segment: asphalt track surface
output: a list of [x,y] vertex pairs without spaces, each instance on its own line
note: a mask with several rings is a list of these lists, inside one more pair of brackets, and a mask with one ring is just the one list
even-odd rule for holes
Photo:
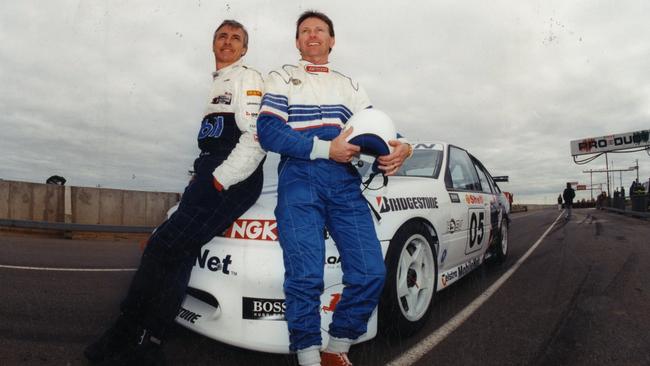
[[[510,255],[503,265],[486,265],[436,295],[433,312],[426,326],[414,336],[405,339],[381,334],[373,340],[354,347],[349,356],[355,365],[385,365],[414,350],[420,350],[429,335],[447,327],[450,320],[478,298],[526,253],[553,224],[546,236],[522,264],[487,301],[419,359],[404,360],[403,365],[650,365],[650,222],[592,209],[575,210],[572,220],[556,219],[560,213],[556,209],[514,214],[510,230]],[[115,317],[119,302],[139,261],[140,250],[136,242],[77,241],[2,235],[0,239],[0,365],[87,365],[81,353],[85,345],[99,335]],[[294,357],[253,352],[225,345],[178,327],[173,328],[165,349],[169,365],[295,365]],[[104,272],[70,271],[81,268],[125,270]]]

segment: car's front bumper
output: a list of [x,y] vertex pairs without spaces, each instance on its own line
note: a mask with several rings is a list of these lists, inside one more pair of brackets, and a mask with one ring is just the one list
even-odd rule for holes
[[[247,240],[217,237],[204,246],[195,262],[189,285],[189,294],[185,299],[176,321],[180,324],[196,332],[225,343],[243,348],[272,353],[289,353],[289,338],[287,324],[284,318],[284,296],[283,289],[284,269],[281,249],[277,241],[255,240]],[[321,327],[324,346],[328,337],[326,330],[330,322],[333,309],[343,289],[341,269],[338,252],[332,241],[326,240],[326,262],[324,266],[325,290],[321,297]],[[368,323],[368,331],[354,343],[374,338],[377,332],[377,317],[376,309]],[[385,254],[388,242],[382,242],[382,249]]]

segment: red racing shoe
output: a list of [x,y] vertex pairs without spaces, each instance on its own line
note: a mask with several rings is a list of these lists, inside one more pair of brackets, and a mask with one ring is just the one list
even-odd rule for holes
[[347,353],[336,353],[322,352],[321,355],[321,366],[353,366],[347,355]]

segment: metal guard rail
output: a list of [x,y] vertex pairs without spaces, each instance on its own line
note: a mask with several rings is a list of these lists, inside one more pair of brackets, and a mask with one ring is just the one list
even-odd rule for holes
[[61,230],[59,231],[83,231],[98,232],[121,233],[151,233],[154,229],[154,227],[137,226],[123,226],[109,225],[87,224],[53,222],[39,221],[21,220],[7,219],[0,219],[0,226],[5,227],[28,229]]

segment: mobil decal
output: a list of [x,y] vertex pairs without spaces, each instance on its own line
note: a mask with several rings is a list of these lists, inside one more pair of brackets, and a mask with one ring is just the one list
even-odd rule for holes
[[253,240],[278,241],[277,223],[276,220],[259,220],[239,219],[234,222],[232,226],[226,230],[224,236],[229,238]]
[[383,196],[378,196],[376,198],[380,213],[406,210],[423,209],[429,209],[438,208],[437,197],[403,197],[391,198]]
[[480,261],[478,257],[476,257],[471,260],[457,267],[457,269],[459,277],[463,277],[474,269],[480,264]]
[[467,204],[483,204],[484,202],[483,196],[479,195],[476,195],[468,194],[466,195],[465,196],[465,200]]

